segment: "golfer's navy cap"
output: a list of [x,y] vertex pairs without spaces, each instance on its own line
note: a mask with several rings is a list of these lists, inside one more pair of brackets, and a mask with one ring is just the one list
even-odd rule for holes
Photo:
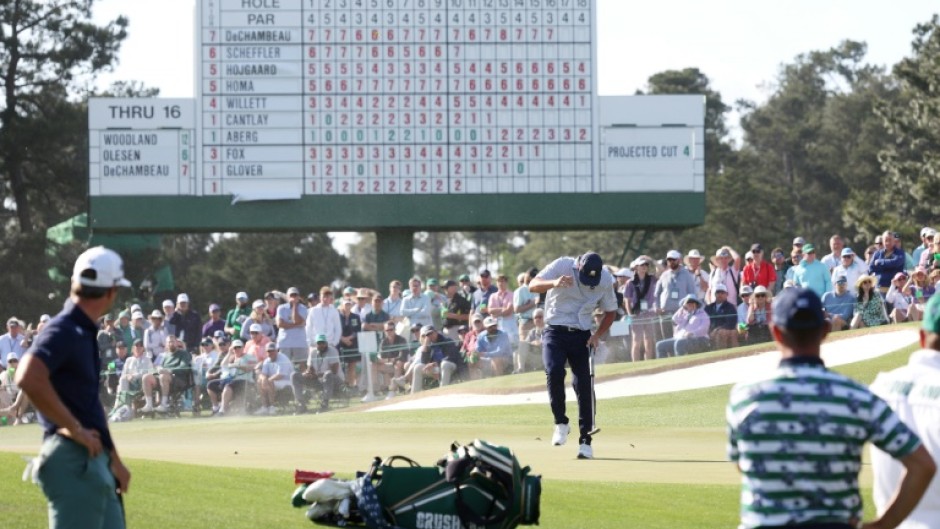
[[603,265],[601,257],[597,253],[589,252],[582,255],[578,260],[579,280],[582,284],[592,287],[597,286],[600,282],[602,273]]
[[779,293],[773,303],[773,323],[778,327],[793,330],[807,330],[821,328],[825,323],[825,318],[821,301],[819,297],[814,291],[804,288],[788,288]]

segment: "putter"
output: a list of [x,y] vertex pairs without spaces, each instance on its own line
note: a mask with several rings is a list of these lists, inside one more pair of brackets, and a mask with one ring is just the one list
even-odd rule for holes
[[596,417],[597,412],[596,401],[596,395],[594,387],[595,375],[595,365],[594,361],[595,351],[596,347],[589,347],[589,366],[591,385],[592,411],[592,427],[587,434],[591,435],[595,435],[602,430],[597,426]]

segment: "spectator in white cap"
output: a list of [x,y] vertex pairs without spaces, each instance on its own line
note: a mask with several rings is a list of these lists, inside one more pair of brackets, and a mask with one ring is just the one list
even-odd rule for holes
[[624,292],[629,281],[632,280],[635,274],[630,268],[625,267],[617,270],[611,269],[611,272],[617,283],[614,285],[618,309],[618,317],[622,316],[627,313],[624,301]]
[[519,352],[521,372],[525,372],[534,369],[541,369],[543,364],[542,357],[542,340],[545,329],[544,312],[543,308],[538,308],[533,311],[533,318],[534,326],[528,332],[524,339],[520,343]]
[[249,355],[253,355],[259,364],[266,358],[266,352],[265,348],[271,341],[263,332],[263,327],[257,323],[252,323],[248,325],[249,338],[245,343],[245,352]]
[[740,302],[737,306],[738,318],[738,325],[740,326],[743,324],[746,328],[747,322],[747,315],[751,298],[753,294],[753,288],[749,285],[742,285],[740,293]]
[[708,349],[709,345],[708,333],[710,328],[710,319],[703,309],[702,302],[692,294],[688,294],[680,302],[680,307],[672,317],[672,322],[675,327],[673,334],[674,338],[665,339],[657,342],[656,347],[657,358],[661,358],[699,353]]
[[760,343],[772,341],[769,327],[772,320],[772,308],[770,299],[771,297],[769,290],[762,285],[758,285],[754,290],[748,305],[747,322],[747,339],[748,343]]
[[241,325],[241,332],[240,336],[243,340],[247,340],[251,338],[249,330],[252,325],[256,324],[261,326],[261,332],[266,336],[272,340],[276,340],[276,328],[274,323],[268,315],[266,310],[266,306],[265,302],[259,299],[254,301],[251,306],[251,312],[248,318],[243,321]]
[[703,254],[697,249],[691,249],[684,258],[686,266],[695,279],[698,288],[696,295],[700,300],[704,300],[709,287],[709,273],[702,268]]
[[[666,256],[666,268],[659,278],[654,292],[655,302],[655,307],[660,315],[672,315],[682,307],[681,300],[690,295],[697,296],[698,286],[694,277],[682,264],[682,254],[676,250],[670,250]],[[666,324],[658,327],[662,335],[661,339],[668,339],[672,337],[673,330],[671,325]]]
[[[791,259],[786,262],[785,270],[787,275],[787,278],[790,279],[789,272],[790,269],[798,264],[802,258],[803,250],[803,246],[807,243],[803,237],[795,237],[792,242],[792,247],[790,253]],[[800,258],[798,259],[793,259],[794,254],[799,254]]]
[[14,380],[14,375],[19,363],[19,355],[14,352],[9,352],[4,357],[7,367],[0,372],[0,417],[5,417],[13,421],[14,424],[19,424],[20,420],[28,406],[28,400],[20,391]]
[[929,271],[940,266],[940,263],[935,263],[937,254],[940,253],[940,236],[938,236],[937,232],[932,229],[926,233],[924,237],[927,241],[927,248],[919,254],[919,259],[914,262],[921,266],[922,266]]
[[626,285],[624,292],[624,307],[632,319],[631,329],[632,341],[631,353],[632,361],[651,360],[655,358],[656,322],[658,318],[654,306],[654,292],[657,281],[654,272],[655,268],[651,258],[645,255],[639,257],[632,262],[630,266],[634,271],[635,275]]
[[217,303],[211,303],[208,309],[209,318],[202,327],[200,339],[206,337],[212,337],[216,331],[220,330],[224,331],[225,325],[225,321],[222,317],[221,308]]
[[6,367],[6,358],[11,352],[21,356],[25,351],[24,346],[21,344],[26,337],[22,324],[17,317],[13,316],[8,319],[6,324],[8,332],[0,336],[0,361],[4,370]]
[[164,353],[166,337],[170,334],[165,327],[164,314],[158,310],[154,310],[150,316],[151,327],[144,332],[143,342],[146,355],[151,361],[157,358]]
[[831,324],[833,332],[841,331],[847,328],[853,319],[856,300],[855,295],[849,290],[847,276],[843,274],[835,275],[834,271],[833,280],[834,290],[826,293],[822,296],[821,300],[825,313]]
[[739,297],[739,293],[741,282],[741,277],[739,264],[740,258],[738,254],[729,246],[725,246],[718,249],[712,261],[713,265],[709,280],[709,292],[705,302],[710,302],[715,301],[715,288],[719,283],[725,285],[728,295],[728,302],[736,305],[740,303]]
[[920,264],[923,253],[930,250],[937,231],[930,227],[925,227],[921,229],[920,234],[921,244],[912,250],[912,259],[915,264]]
[[[278,329],[277,344],[280,352],[289,357],[293,363],[299,362],[307,358],[309,349],[315,344],[308,344],[314,335],[309,334],[307,329],[309,314],[313,309],[308,312],[308,308],[301,298],[299,290],[295,287],[290,287],[287,292],[288,301],[278,306],[276,312],[276,324]],[[329,301],[332,302],[332,294]]]
[[479,359],[475,367],[483,370],[484,376],[498,376],[506,374],[512,366],[512,348],[509,337],[506,333],[498,328],[499,322],[495,317],[489,316],[483,320],[483,325],[486,330],[477,337],[477,352]]
[[[244,344],[241,340],[234,340],[231,345],[230,353],[224,357],[220,364],[222,371],[221,377],[208,383],[207,387],[213,402],[213,416],[222,416],[231,411],[231,406],[234,398],[242,394],[252,379],[257,360],[255,356],[246,354]],[[216,405],[220,400],[221,402],[216,412]]]
[[172,322],[176,313],[174,300],[167,299],[162,302],[162,309],[164,316],[164,327],[167,333],[176,335],[175,325]]
[[224,331],[231,336],[242,336],[242,323],[249,318],[252,310],[252,306],[249,302],[249,295],[245,292],[238,292],[235,298],[236,302],[236,306],[228,311],[225,318],[225,324]]
[[704,309],[710,320],[709,336],[715,349],[721,349],[735,347],[739,345],[737,326],[737,307],[727,301],[727,289],[724,285],[719,283],[715,288],[716,301],[707,305]]
[[146,328],[150,326],[146,321],[143,312],[139,310],[135,311],[132,311],[131,318],[131,336],[132,340],[143,339]]
[[836,267],[832,269],[831,280],[834,285],[837,277],[842,276],[846,278],[848,291],[854,296],[857,292],[855,286],[856,280],[867,273],[867,267],[862,259],[859,259],[851,248],[845,247],[840,252],[840,262]]
[[202,337],[202,324],[201,319],[197,312],[191,309],[189,296],[185,293],[182,293],[177,296],[177,309],[170,322],[174,327],[175,335],[182,340],[186,345],[187,350],[193,351],[198,350],[199,344]]
[[265,347],[265,357],[258,372],[257,386],[261,401],[261,405],[254,415],[276,415],[277,394],[282,391],[291,389],[291,378],[294,372],[293,364],[287,356],[279,352],[275,343],[269,341]]

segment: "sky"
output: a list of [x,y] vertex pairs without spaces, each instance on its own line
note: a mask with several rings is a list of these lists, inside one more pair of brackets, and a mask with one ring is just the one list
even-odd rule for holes
[[[727,105],[743,98],[760,103],[768,97],[780,65],[791,62],[799,53],[830,49],[846,38],[868,43],[868,62],[889,67],[910,54],[913,27],[940,11],[938,0],[900,0],[888,3],[872,0],[791,0],[785,1],[735,0],[664,0],[639,2],[632,0],[597,0],[598,91],[600,95],[629,95],[645,89],[648,77],[664,70],[698,67],[710,79],[712,88],[720,92]],[[196,0],[98,0],[94,5],[95,21],[102,23],[121,15],[129,17],[128,39],[123,43],[116,69],[99,77],[98,86],[103,88],[117,80],[135,80],[159,89],[162,97],[192,97],[194,93],[194,21]],[[738,115],[728,115],[728,127],[735,131]]]

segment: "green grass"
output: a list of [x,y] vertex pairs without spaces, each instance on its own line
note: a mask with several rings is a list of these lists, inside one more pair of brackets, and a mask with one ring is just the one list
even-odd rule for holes
[[[739,481],[736,469],[725,460],[724,408],[730,387],[723,387],[599,401],[599,418],[604,429],[595,440],[595,461],[579,461],[574,458],[576,446],[550,447],[551,417],[546,405],[478,407],[453,410],[359,413],[356,406],[345,412],[293,417],[160,420],[140,420],[114,426],[113,435],[134,476],[127,504],[130,528],[202,527],[221,526],[226,528],[309,527],[302,511],[289,507],[293,469],[334,470],[346,478],[367,467],[372,456],[407,455],[425,464],[433,464],[454,440],[467,442],[477,437],[512,447],[522,463],[544,477],[542,528],[615,528],[733,527],[737,521]],[[46,527],[45,503],[38,488],[18,480],[24,464],[18,454],[35,453],[41,437],[37,426],[0,428],[0,526],[12,529]],[[905,364],[913,346],[872,360],[843,366],[837,370],[863,382],[871,382],[878,372]],[[500,378],[500,385],[516,379],[515,391],[530,384],[525,376]],[[862,477],[863,486],[870,487],[870,473],[866,467]],[[871,515],[870,489],[866,489],[866,512]],[[623,366],[603,366],[630,372]],[[681,365],[683,359],[668,359]]]

